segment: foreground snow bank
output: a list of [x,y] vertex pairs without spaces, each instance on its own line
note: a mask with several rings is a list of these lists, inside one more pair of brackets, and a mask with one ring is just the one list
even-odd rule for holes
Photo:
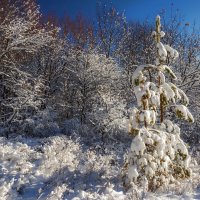
[[[19,137],[8,140],[2,137],[0,139],[0,192],[1,200],[12,199],[41,199],[39,200],[47,199],[51,200],[70,199],[76,200],[93,199],[105,200],[146,199],[180,199],[180,195],[184,198],[195,199],[199,199],[198,193],[194,193],[193,189],[197,183],[191,182],[186,182],[179,187],[169,188],[167,192],[155,194],[151,193],[144,193],[142,189],[133,185],[133,189],[125,192],[121,186],[120,173],[121,166],[123,162],[123,154],[126,150],[127,145],[121,144],[108,145],[97,143],[88,146],[80,144],[83,143],[76,137],[71,138],[64,136],[55,136],[47,139],[25,138]],[[198,169],[196,166],[196,175],[196,180],[198,180]]]
[[99,198],[99,194],[105,191],[105,199],[120,197],[120,196],[124,197],[123,193],[115,191],[109,182],[113,181],[114,182],[118,174],[119,165],[116,163],[118,159],[114,154],[109,155],[104,148],[104,155],[101,155],[101,146],[94,148],[94,146],[88,147],[80,145],[80,141],[76,138],[72,139],[64,136],[56,136],[45,139],[27,139],[19,137],[14,139],[10,139],[0,138],[0,172],[1,176],[0,181],[0,193],[1,199],[54,199],[82,199],[91,197],[92,198]]

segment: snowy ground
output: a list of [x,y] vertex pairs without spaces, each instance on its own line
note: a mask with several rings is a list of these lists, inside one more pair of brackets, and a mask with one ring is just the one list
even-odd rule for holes
[[10,139],[0,138],[0,200],[14,200],[25,199],[29,200],[44,199],[55,200],[59,199],[74,200],[87,199],[112,200],[135,199],[150,199],[154,200],[181,199],[200,199],[199,167],[193,164],[193,180],[181,183],[179,186],[171,187],[161,192],[155,194],[151,193],[147,193],[135,187],[132,191],[125,192],[120,183],[120,171],[123,161],[123,157],[130,144],[125,145],[118,143],[111,145],[105,145],[101,143],[94,143],[88,146],[84,145],[82,141],[75,136],[70,138],[66,136],[56,136],[43,139],[31,138],[26,138],[20,136]]

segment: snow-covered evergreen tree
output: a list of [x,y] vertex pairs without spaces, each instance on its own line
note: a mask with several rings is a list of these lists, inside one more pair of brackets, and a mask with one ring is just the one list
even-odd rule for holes
[[179,118],[187,120],[190,122],[194,121],[193,117],[186,106],[188,105],[189,101],[185,93],[174,84],[172,82],[176,79],[176,75],[172,71],[171,67],[166,65],[168,59],[175,60],[179,55],[177,51],[171,47],[163,44],[160,39],[166,35],[161,29],[160,16],[157,16],[156,21],[156,31],[153,31],[152,35],[155,39],[157,48],[157,56],[155,65],[145,64],[137,67],[133,75],[133,79],[134,91],[136,96],[138,107],[133,109],[130,121],[130,126],[129,133],[134,137],[132,142],[130,151],[122,172],[124,184],[127,188],[133,183],[143,187],[147,190],[153,191],[159,187],[167,185],[178,181],[181,179],[190,177],[192,172],[189,167],[190,157],[186,146],[180,136],[180,128],[170,120],[169,112],[173,111]]

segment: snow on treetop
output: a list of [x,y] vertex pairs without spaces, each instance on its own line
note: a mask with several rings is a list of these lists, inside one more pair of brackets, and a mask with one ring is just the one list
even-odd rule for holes
[[158,14],[156,17],[156,20],[160,20],[160,16]]

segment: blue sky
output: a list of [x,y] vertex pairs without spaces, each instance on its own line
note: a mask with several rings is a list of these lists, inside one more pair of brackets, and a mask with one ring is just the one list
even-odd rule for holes
[[[173,3],[174,11],[178,9],[180,13],[184,16],[185,21],[191,23],[195,21],[200,27],[200,0],[112,0],[113,5],[120,11],[125,11],[125,14],[128,20],[138,20],[142,21],[147,18],[150,19],[155,19],[155,17],[163,8],[168,16],[170,16],[171,10],[171,6]],[[65,12],[72,17],[74,17],[78,14],[81,13],[90,19],[94,19],[95,21],[96,4],[99,0],[37,0],[40,5],[42,13],[48,13],[48,12],[57,14],[58,16],[62,16]],[[109,0],[101,0],[101,2],[105,4],[111,1]]]

